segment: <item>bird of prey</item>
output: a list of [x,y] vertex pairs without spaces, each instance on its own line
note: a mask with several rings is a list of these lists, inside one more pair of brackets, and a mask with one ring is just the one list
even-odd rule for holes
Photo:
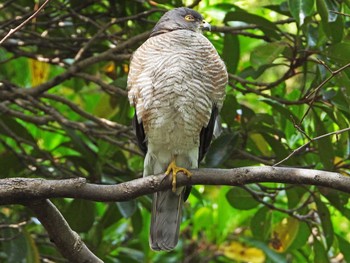
[[140,149],[145,153],[144,168],[143,176],[165,173],[172,176],[172,190],[158,192],[153,195],[150,234],[150,247],[154,250],[170,250],[174,248],[178,241],[183,202],[189,192],[185,187],[176,187],[176,174],[183,171],[188,177],[192,174],[186,169],[195,169],[208,149],[212,136],[215,122],[225,96],[225,87],[227,83],[227,73],[225,65],[209,40],[202,34],[202,30],[211,27],[198,12],[188,8],[177,8],[165,13],[155,26],[149,37],[134,53],[131,60],[128,78],[128,97],[131,105],[135,107],[135,116],[133,122]]

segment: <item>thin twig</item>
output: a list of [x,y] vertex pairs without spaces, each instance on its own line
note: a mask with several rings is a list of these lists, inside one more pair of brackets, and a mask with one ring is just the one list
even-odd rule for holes
[[39,12],[48,4],[50,0],[45,0],[45,1],[34,13],[18,26],[15,28],[10,30],[4,38],[0,41],[0,45],[5,41],[13,34],[19,30],[31,20],[36,17]]
[[247,186],[243,186],[244,189],[250,193],[255,200],[269,208],[273,210],[278,211],[282,213],[288,214],[290,216],[302,221],[308,221],[312,218],[312,214],[308,214],[304,215],[298,213],[298,210],[302,209],[308,202],[302,203],[299,207],[292,209],[285,209],[275,206],[275,205],[264,200],[259,194],[248,187]]
[[290,117],[292,120],[294,126],[300,133],[304,135],[307,139],[312,140],[312,139],[311,137],[307,135],[307,133],[303,130],[302,129],[299,125],[300,124],[297,124],[295,119],[294,119],[293,115],[290,115]]
[[332,10],[329,10],[329,12],[341,15],[345,16],[350,17],[350,15],[348,14],[347,14],[340,12]]
[[287,160],[291,157],[298,152],[299,152],[304,148],[311,144],[313,142],[332,135],[337,135],[345,132],[350,131],[350,127],[340,130],[336,131],[325,134],[322,135],[314,138],[310,138],[310,140],[306,143],[294,150],[285,158],[273,165],[275,167],[279,165]]

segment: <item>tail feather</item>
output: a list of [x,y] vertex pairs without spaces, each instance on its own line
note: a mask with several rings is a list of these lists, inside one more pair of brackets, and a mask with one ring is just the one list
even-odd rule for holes
[[[184,202],[184,197],[185,187],[177,187],[176,192],[169,190],[158,192],[153,195],[151,218],[150,235],[149,241],[151,249],[158,251],[161,250],[170,250],[174,249],[178,242],[180,226],[182,218],[182,210]],[[155,174],[164,173],[172,159],[172,154],[168,151],[154,150],[151,143],[148,144],[149,150],[146,155],[144,165],[144,176]],[[195,148],[184,156],[178,155],[176,159],[176,164],[185,168],[198,168],[198,148]]]
[[171,190],[166,191],[158,192],[153,195],[153,200],[151,221],[150,236],[150,245],[152,249],[157,251],[162,250],[171,250],[177,245],[179,236],[179,230],[182,216],[183,196],[183,190],[179,191],[175,193]]

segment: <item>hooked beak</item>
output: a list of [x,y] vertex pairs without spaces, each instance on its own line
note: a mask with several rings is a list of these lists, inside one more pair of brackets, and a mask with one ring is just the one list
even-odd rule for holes
[[204,31],[205,30],[206,30],[210,31],[211,29],[211,25],[209,23],[204,20],[202,20],[202,22],[200,26],[200,29]]

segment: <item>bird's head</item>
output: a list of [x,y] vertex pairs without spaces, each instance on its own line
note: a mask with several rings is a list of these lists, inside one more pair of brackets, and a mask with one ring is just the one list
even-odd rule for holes
[[179,8],[176,8],[172,10],[165,13],[160,19],[152,31],[151,36],[152,36],[172,31],[177,30],[186,29],[184,30],[189,30],[197,32],[201,32],[203,30],[210,30],[210,24],[203,19],[202,15],[195,11],[189,8],[183,7]]

